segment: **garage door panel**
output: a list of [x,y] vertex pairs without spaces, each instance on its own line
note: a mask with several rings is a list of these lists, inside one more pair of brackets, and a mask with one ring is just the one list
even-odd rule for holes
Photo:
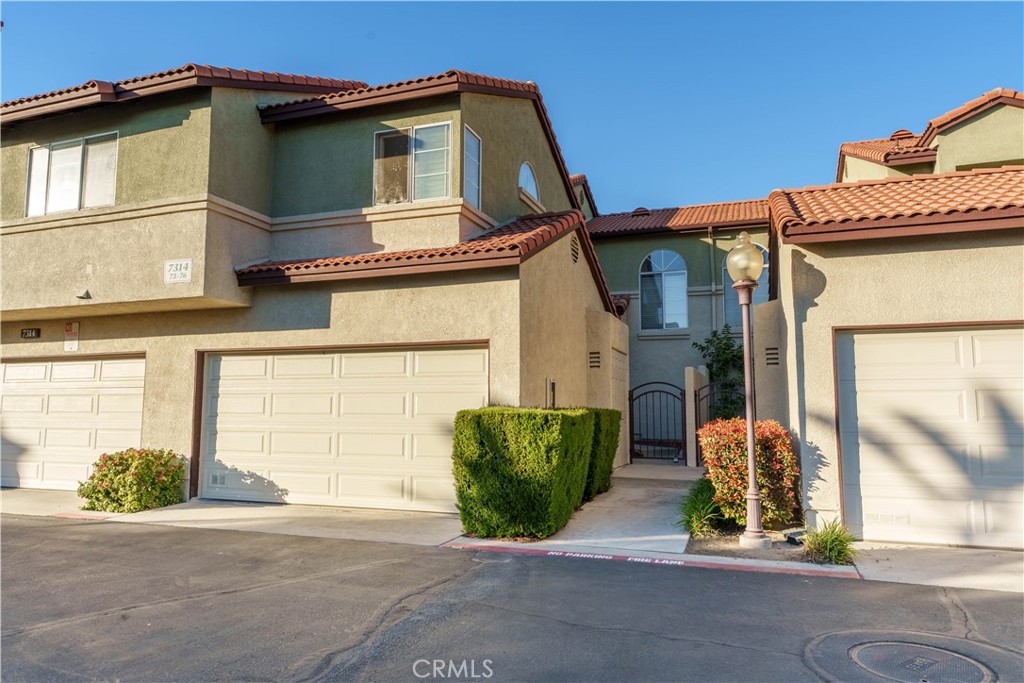
[[12,384],[15,382],[45,382],[47,379],[49,365],[44,363],[20,363],[14,364],[4,365],[3,380],[5,384]]
[[52,382],[65,381],[70,381],[74,382],[83,381],[92,381],[99,378],[99,361],[89,362],[74,363],[70,362],[58,364],[52,368],[50,378]]
[[943,330],[910,330],[842,334],[837,340],[837,356],[845,522],[868,539],[1020,548],[1024,542],[1024,436],[1024,335],[1021,329],[980,328]]
[[57,413],[74,414],[93,414],[96,404],[96,397],[92,395],[54,395],[50,397],[48,411],[51,414]]
[[70,489],[76,489],[79,482],[87,479],[91,472],[91,466],[78,462],[43,461],[42,466],[42,481],[51,488]]
[[0,402],[0,409],[4,414],[15,413],[32,413],[42,416],[45,412],[45,395],[29,395],[8,394],[3,396]]
[[[207,379],[207,402],[201,495],[209,497],[390,508],[454,511],[454,488],[451,476],[452,423],[456,410],[487,405],[487,353],[485,349],[432,349],[428,350],[254,354],[250,357],[210,357]],[[252,472],[249,483],[231,476],[232,469]],[[328,490],[323,483],[325,475],[333,482]],[[224,475],[223,485],[215,475]]]
[[105,452],[114,452],[130,448],[137,447],[141,440],[141,429],[118,429],[98,428],[95,433],[95,445],[98,450]]
[[52,428],[46,430],[44,441],[44,446],[50,448],[56,447],[65,448],[65,447],[76,448],[91,449],[93,444],[93,429],[62,429]]

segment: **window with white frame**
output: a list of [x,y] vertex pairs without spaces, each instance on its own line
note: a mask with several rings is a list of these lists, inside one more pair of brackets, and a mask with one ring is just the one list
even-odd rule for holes
[[442,123],[377,133],[375,140],[374,179],[374,204],[379,205],[449,197],[451,193],[450,185],[451,171],[451,127],[449,123]]
[[540,201],[538,186],[534,172],[529,162],[524,162],[520,167],[518,183],[518,187],[528,193],[536,201]]
[[117,133],[111,133],[33,147],[29,151],[29,167],[26,215],[31,216],[113,205],[115,197],[117,147]]
[[[738,332],[742,327],[742,310],[739,304],[738,292],[732,286],[733,282],[726,267],[726,260],[723,260],[722,271],[722,278],[724,293],[724,323],[729,325],[732,330]],[[764,263],[764,267],[757,281],[757,288],[752,291],[752,304],[757,304],[767,302],[769,298],[768,284],[769,272],[769,262],[767,249],[759,245],[755,245],[761,250]]]
[[481,169],[482,147],[481,139],[466,125],[464,133],[464,147],[463,151],[464,163],[463,179],[464,184],[463,195],[465,200],[477,209],[481,208],[480,202],[481,190]]
[[642,330],[686,329],[688,325],[687,273],[685,260],[677,253],[670,250],[658,250],[648,255],[641,264],[640,273],[640,314]]

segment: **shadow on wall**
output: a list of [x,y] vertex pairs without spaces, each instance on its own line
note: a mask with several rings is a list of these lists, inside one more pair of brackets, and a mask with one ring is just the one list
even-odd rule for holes
[[200,499],[247,500],[286,503],[289,490],[280,486],[274,481],[255,472],[229,465],[218,459],[214,467],[203,471],[204,480],[200,489]]
[[0,428],[0,473],[2,473],[2,487],[19,487],[21,482],[18,465],[20,459],[25,450],[21,445],[13,441],[8,437],[7,433]]
[[[993,494],[1010,493],[1013,500],[1024,485],[1024,418],[1016,407],[997,397],[996,388],[980,381],[970,387],[975,394],[985,393],[993,399],[986,403],[995,412],[989,422],[999,422],[1003,427],[999,430],[1000,444],[987,448],[976,443],[970,444],[965,436],[973,433],[962,423],[930,421],[912,407],[903,408],[888,414],[882,425],[864,424],[857,412],[856,392],[839,398],[846,400],[850,418],[840,423],[841,463],[845,524],[858,536],[862,535],[864,516],[861,499],[847,494],[852,490],[861,491],[865,455],[872,458],[871,467],[895,481],[904,481],[914,498],[927,497],[935,501],[948,500],[956,488],[971,489],[980,485]],[[811,462],[812,471],[804,473],[807,488],[823,482],[818,478],[825,461],[816,448],[816,453],[802,459],[804,463]],[[948,532],[949,543],[966,545],[977,542],[965,524],[959,531],[951,527]],[[810,416],[815,424],[828,429],[835,428],[833,415],[816,413]],[[1008,533],[1013,533],[1013,520],[1003,520],[1011,523]],[[922,457],[929,459],[922,467]]]

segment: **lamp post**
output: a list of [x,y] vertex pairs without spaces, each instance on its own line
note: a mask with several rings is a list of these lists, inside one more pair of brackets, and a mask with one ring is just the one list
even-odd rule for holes
[[733,288],[737,291],[742,313],[747,439],[748,481],[746,520],[746,530],[739,538],[740,546],[746,548],[767,549],[771,547],[771,540],[763,531],[761,520],[761,501],[756,479],[755,444],[755,429],[753,353],[751,346],[751,306],[753,290],[757,287],[757,280],[763,269],[763,258],[759,249],[753,245],[747,232],[741,232],[737,239],[737,244],[729,252],[726,262],[728,272],[733,281]]

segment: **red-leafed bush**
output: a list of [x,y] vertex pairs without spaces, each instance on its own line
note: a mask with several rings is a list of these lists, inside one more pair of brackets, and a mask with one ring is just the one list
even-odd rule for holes
[[[799,467],[789,432],[776,421],[768,420],[755,422],[755,455],[757,482],[762,504],[762,520],[765,525],[777,524],[789,524],[799,517]],[[715,498],[725,518],[734,520],[741,525],[746,525],[746,494],[748,486],[746,423],[743,418],[716,419],[707,423],[697,432],[708,477],[714,485]]]

